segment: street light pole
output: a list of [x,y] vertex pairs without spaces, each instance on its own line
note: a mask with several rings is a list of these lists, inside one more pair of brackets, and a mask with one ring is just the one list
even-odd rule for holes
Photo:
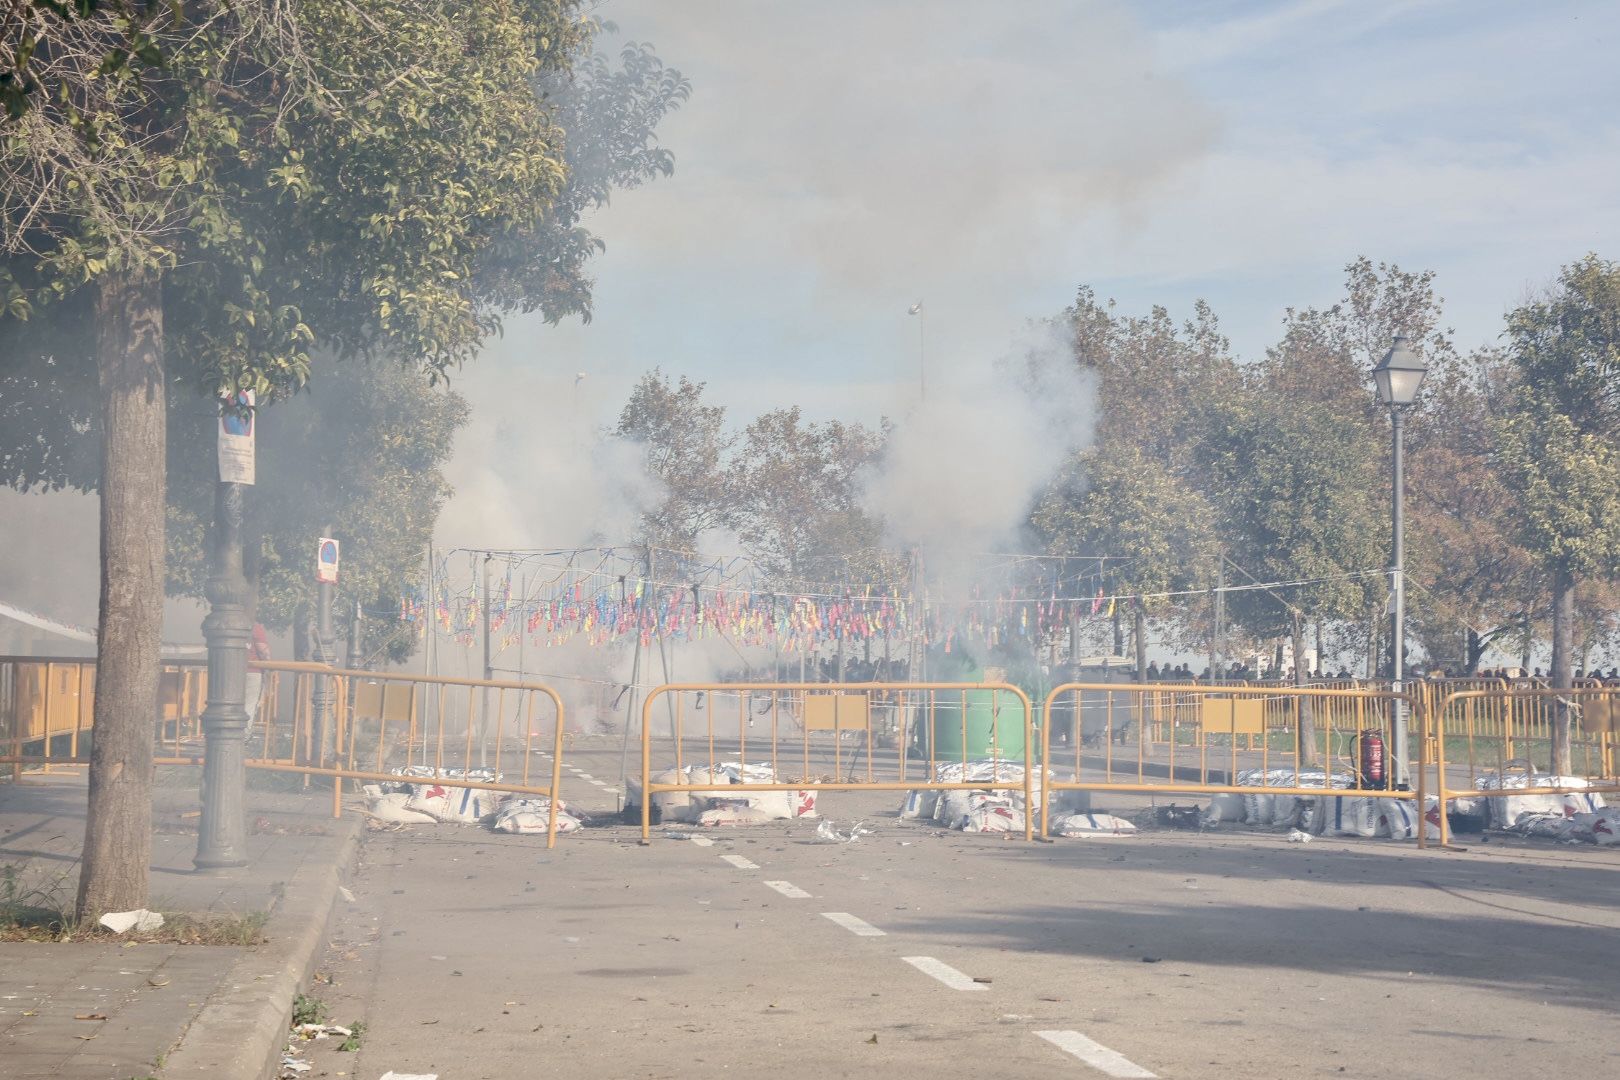
[[919,320],[919,382],[920,400],[926,400],[926,366],[925,343],[925,323],[924,304],[920,301],[908,309],[908,314],[917,316]]
[[199,871],[247,866],[245,811],[245,740],[249,719],[245,704],[251,623],[249,617],[249,586],[244,572],[242,530],[245,486],[254,482],[253,453],[253,398],[245,394],[234,397],[222,411],[219,454],[220,477],[215,490],[215,524],[212,566],[205,590],[211,608],[201,624],[207,647],[207,700],[201,723],[205,740],[202,799],[195,866]]
[[[1405,336],[1396,336],[1391,347],[1373,373],[1380,401],[1390,409],[1392,425],[1392,536],[1390,572],[1392,600],[1391,655],[1392,691],[1404,694],[1405,669],[1404,510],[1404,431],[1407,411],[1415,403],[1417,392],[1426,374],[1426,366],[1408,346]],[[1404,791],[1410,787],[1410,756],[1407,706],[1404,698],[1396,700],[1392,728],[1391,778],[1393,788]]]

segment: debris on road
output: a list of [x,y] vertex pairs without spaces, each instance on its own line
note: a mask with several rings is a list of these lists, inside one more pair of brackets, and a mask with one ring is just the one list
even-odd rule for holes
[[164,915],[143,908],[129,911],[103,914],[98,921],[100,925],[120,934],[133,930],[138,933],[152,933],[164,926]]
[[1290,831],[1287,838],[1289,843],[1296,843],[1305,844],[1310,843],[1313,838],[1311,834],[1296,828]]
[[818,842],[844,844],[853,844],[862,836],[874,835],[875,830],[864,826],[864,821],[858,821],[851,826],[847,833],[839,831],[835,823],[829,820],[823,820],[817,825],[816,836]]

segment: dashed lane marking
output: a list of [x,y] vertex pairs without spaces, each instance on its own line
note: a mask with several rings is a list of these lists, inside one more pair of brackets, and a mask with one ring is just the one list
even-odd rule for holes
[[713,846],[715,842],[711,838],[700,836],[693,836],[689,838],[693,844],[702,847],[709,847]]
[[738,869],[747,870],[755,870],[759,869],[758,865],[740,855],[734,854],[727,854],[720,856],[723,860]]
[[1156,1075],[1129,1060],[1117,1052],[1106,1047],[1073,1030],[1035,1031],[1036,1035],[1072,1055],[1088,1065],[1112,1077],[1134,1080],[1156,1080]]
[[845,912],[822,912],[823,917],[859,936],[868,937],[885,936],[885,932],[880,929],[853,915]]
[[953,989],[964,991],[984,991],[989,988],[984,984],[976,982],[968,976],[954,968],[932,957],[924,956],[909,956],[902,959],[924,973]]
[[765,881],[763,884],[787,898],[796,899],[807,899],[812,895],[787,881]]

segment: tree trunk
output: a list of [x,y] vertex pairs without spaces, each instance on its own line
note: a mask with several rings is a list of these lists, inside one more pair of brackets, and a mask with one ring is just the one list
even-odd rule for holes
[[[1300,741],[1302,765],[1313,766],[1318,762],[1314,708],[1314,701],[1301,694],[1296,700],[1298,704],[1299,729],[1298,736]],[[1305,637],[1303,614],[1297,609],[1292,612],[1292,637],[1294,684],[1297,688],[1305,687],[1308,680],[1303,661]]]
[[[1575,614],[1574,598],[1576,582],[1573,574],[1563,568],[1555,573],[1553,581],[1552,648],[1550,683],[1553,688],[1568,692],[1572,686],[1574,666],[1573,633]],[[1555,699],[1551,761],[1552,772],[1560,776],[1569,774],[1571,766],[1571,713],[1565,696]]]
[[1369,615],[1368,645],[1366,663],[1366,677],[1370,680],[1378,678],[1377,660],[1379,653],[1379,630],[1381,623],[1381,618],[1376,609]]
[[112,275],[102,280],[96,304],[98,368],[103,430],[100,531],[101,570],[96,686],[86,828],[77,904],[81,919],[147,906],[151,841],[151,800],[164,584],[166,478],[166,391],[163,354],[161,294],[158,280]]
[[1145,612],[1140,600],[1135,605],[1133,617],[1133,632],[1136,675],[1136,682],[1146,681],[1147,655],[1147,641]]
[[1111,613],[1113,634],[1113,655],[1123,657],[1124,653],[1124,633],[1121,615],[1117,601],[1113,605],[1113,609]]
[[1470,626],[1466,631],[1465,652],[1465,669],[1463,674],[1476,677],[1485,647],[1481,636]]

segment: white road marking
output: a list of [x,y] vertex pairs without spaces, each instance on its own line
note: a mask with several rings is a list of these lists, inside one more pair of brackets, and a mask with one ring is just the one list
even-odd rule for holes
[[600,787],[606,787],[605,782],[595,779],[591,779],[589,782],[594,785]]
[[856,935],[866,937],[885,936],[885,932],[857,917],[845,912],[822,912],[822,916]]
[[720,857],[737,869],[748,870],[754,870],[759,869],[758,865],[740,855],[734,854],[727,854]]
[[1086,1064],[1112,1077],[1139,1080],[1155,1080],[1155,1074],[1137,1065],[1118,1053],[1073,1030],[1035,1031],[1036,1035],[1074,1056]]
[[710,847],[714,845],[714,841],[708,837],[698,836],[692,836],[690,839],[693,844],[702,847]]
[[812,895],[786,881],[766,881],[762,883],[787,898],[796,899],[807,899]]
[[953,989],[965,991],[984,991],[989,988],[984,984],[976,982],[965,974],[934,958],[926,956],[909,956],[901,958],[924,973]]
[[578,774],[579,778],[589,781],[595,778],[589,774],[579,772]]

